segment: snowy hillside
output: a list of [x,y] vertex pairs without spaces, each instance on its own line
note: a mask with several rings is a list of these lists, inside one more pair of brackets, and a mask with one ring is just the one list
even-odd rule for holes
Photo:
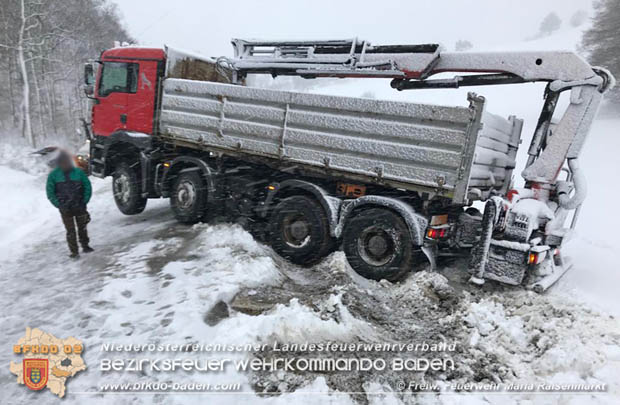
[[[620,194],[609,174],[619,174],[620,120],[598,120],[584,150],[582,164],[589,181],[589,194],[569,253],[576,266],[545,295],[489,283],[482,289],[466,284],[465,261],[455,261],[439,273],[419,272],[396,284],[364,280],[352,271],[340,251],[309,270],[287,263],[236,224],[181,225],[175,221],[166,200],[150,200],[143,214],[123,217],[114,204],[110,179],[93,179],[94,193],[89,208],[92,218],[89,230],[95,252],[76,261],[68,260],[60,214],[45,200],[45,169],[29,159],[25,148],[0,145],[0,188],[3,192],[0,219],[0,305],[3,309],[0,361],[0,396],[2,404],[58,403],[49,392],[36,393],[17,384],[7,365],[18,358],[9,351],[28,326],[41,328],[57,336],[76,336],[87,346],[84,356],[88,369],[71,380],[63,404],[174,404],[197,403],[254,404],[505,404],[519,400],[526,404],[620,403],[620,304],[616,293],[620,280],[618,261],[620,219],[616,207]],[[210,374],[103,372],[97,368],[100,360],[111,355],[100,350],[103,343],[199,343],[262,344],[276,341],[291,343],[316,342],[383,342],[406,343],[425,341],[456,342],[458,349],[454,354],[458,368],[454,373],[420,373],[374,372],[346,374],[315,373],[240,373],[233,370]],[[466,91],[477,91],[489,99],[488,111],[526,118],[525,134],[531,133],[542,101],[542,85],[524,85],[439,92],[394,92],[386,82],[362,81],[315,89],[319,92],[358,96],[370,90],[375,97],[446,104],[464,103]],[[180,376],[197,382],[240,383],[242,394],[225,395],[103,394],[98,391],[102,383],[167,381]],[[608,384],[606,393],[473,393],[450,391],[449,384],[474,381],[526,384]],[[560,32],[556,36],[526,43],[525,47],[572,48],[575,34]],[[404,379],[436,384],[441,393],[401,394],[395,384]],[[252,357],[253,353],[239,353],[237,357]]]

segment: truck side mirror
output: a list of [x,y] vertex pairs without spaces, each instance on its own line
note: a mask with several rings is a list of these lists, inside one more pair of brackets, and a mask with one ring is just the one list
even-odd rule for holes
[[94,67],[92,63],[86,63],[84,66],[84,84],[87,86],[93,86],[95,82]]
[[84,93],[88,96],[92,96],[94,93],[95,75],[95,71],[94,67],[92,63],[86,63],[84,66],[84,83],[83,87]]

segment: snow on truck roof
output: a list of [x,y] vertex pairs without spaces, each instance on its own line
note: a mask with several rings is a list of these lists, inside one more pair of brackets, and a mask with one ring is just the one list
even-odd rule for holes
[[101,57],[102,60],[109,59],[125,58],[140,59],[152,59],[161,60],[165,59],[165,51],[160,48],[149,48],[134,46],[125,46],[108,49],[102,52]]
[[186,58],[205,61],[213,63],[217,60],[214,58],[199,54],[198,53],[177,48],[173,48],[166,46],[163,48],[152,48],[133,45],[127,45],[108,49],[102,52],[102,58],[144,58],[163,59],[168,58],[181,59]]

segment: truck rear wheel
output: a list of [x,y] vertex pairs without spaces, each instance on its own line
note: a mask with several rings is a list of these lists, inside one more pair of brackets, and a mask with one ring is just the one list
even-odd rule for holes
[[140,178],[136,170],[130,166],[127,162],[120,162],[115,168],[113,175],[113,191],[115,203],[120,211],[126,215],[133,215],[138,214],[144,211],[147,202],[147,198],[142,197],[140,183]]
[[305,196],[291,196],[281,201],[273,210],[271,225],[271,246],[279,255],[296,264],[304,266],[309,266],[317,263],[332,251],[334,242],[330,234],[329,222],[326,213],[318,201]]
[[177,220],[183,223],[192,224],[200,221],[205,213],[207,200],[207,190],[205,182],[197,171],[181,172],[175,180],[170,199],[172,209]]
[[402,278],[404,274],[411,270],[413,261],[412,240],[407,225],[399,215],[387,209],[381,208],[370,208],[356,212],[353,217],[347,220],[343,233],[343,245],[345,254],[350,265],[361,276],[378,281],[384,279],[391,281],[396,281]]

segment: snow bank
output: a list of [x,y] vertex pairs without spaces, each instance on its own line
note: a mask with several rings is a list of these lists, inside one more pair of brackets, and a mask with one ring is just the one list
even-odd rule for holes
[[[44,231],[39,233],[38,230],[45,230],[56,220],[60,223],[60,215],[57,219],[52,217],[57,210],[47,201],[45,190],[46,173],[50,172],[44,160],[30,154],[33,150],[18,140],[11,139],[0,143],[0,177],[2,181],[3,194],[0,205],[0,256],[8,261],[14,261],[19,259],[19,254],[22,250],[39,242],[48,235]],[[0,265],[0,273],[4,269]]]
[[11,142],[4,142],[0,143],[0,161],[2,165],[18,171],[27,173],[33,175],[41,175],[50,171],[49,167],[47,167],[45,159],[37,155],[30,154],[36,150],[18,141],[13,141]]
[[[492,355],[501,363],[509,364],[510,368],[506,375],[497,375],[503,380],[518,384],[608,384],[608,393],[584,395],[577,403],[609,403],[620,394],[620,383],[613,375],[620,375],[620,360],[618,346],[620,327],[613,317],[602,316],[579,303],[567,302],[563,298],[543,296],[531,292],[505,293],[500,296],[492,296],[470,304],[464,313],[464,319],[471,330],[471,350],[478,350],[486,356]],[[532,393],[518,395],[534,404],[547,404],[548,396]],[[558,393],[554,400],[560,402],[569,400],[573,394]]]
[[[21,259],[21,253],[25,247],[29,247],[41,240],[41,235],[36,234],[38,230],[48,228],[54,221],[53,215],[55,210],[47,200],[45,194],[45,182],[28,174],[15,171],[0,165],[0,178],[4,179],[2,183],[3,194],[0,212],[0,257],[8,261],[16,261]],[[7,269],[0,265],[0,272]],[[56,221],[60,222],[59,214]],[[38,186],[34,188],[31,184]]]

